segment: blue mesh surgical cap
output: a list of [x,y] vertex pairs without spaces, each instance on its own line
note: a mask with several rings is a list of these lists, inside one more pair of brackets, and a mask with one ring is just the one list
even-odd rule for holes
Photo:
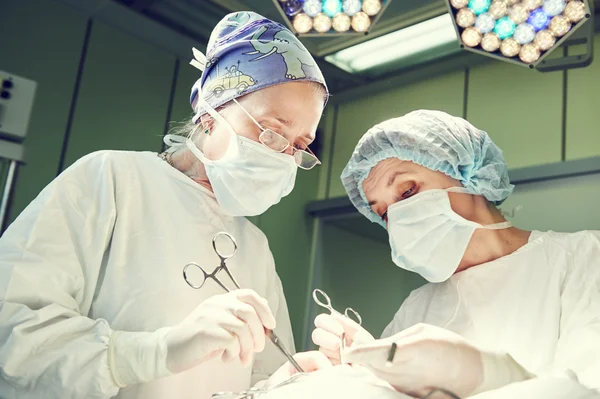
[[191,64],[204,71],[192,88],[190,102],[195,114],[194,123],[207,111],[198,99],[200,94],[212,108],[216,108],[240,96],[277,84],[296,81],[311,81],[322,85],[326,94],[328,92],[324,77],[311,54],[293,33],[284,26],[253,12],[236,12],[225,16],[216,26],[212,32],[208,43],[206,56],[196,49]]
[[500,148],[494,144],[485,131],[478,129],[465,120],[440,111],[418,110],[409,113],[402,117],[391,119],[374,126],[359,141],[348,163],[342,172],[341,179],[348,196],[356,208],[371,221],[385,226],[382,220],[369,206],[362,185],[372,169],[380,162],[390,157],[413,162],[434,171],[440,171],[457,180],[472,193],[483,196],[494,204],[499,205],[510,195],[515,187],[509,181],[507,165]]

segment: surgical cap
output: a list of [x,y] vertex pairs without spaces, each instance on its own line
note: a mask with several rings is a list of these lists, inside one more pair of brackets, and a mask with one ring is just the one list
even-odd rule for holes
[[382,220],[369,206],[362,185],[372,169],[380,162],[391,157],[413,162],[434,171],[439,171],[457,180],[472,193],[483,196],[494,204],[499,205],[510,195],[514,188],[509,180],[507,166],[501,150],[496,146],[485,132],[475,127],[464,119],[450,115],[440,111],[418,110],[401,117],[388,120],[373,127],[361,138],[340,177],[350,199],[356,208],[371,221],[385,226]]
[[195,123],[205,111],[197,96],[199,91],[209,105],[215,108],[243,95],[277,84],[295,81],[310,81],[322,84],[326,93],[327,91],[325,80],[313,57],[293,33],[284,26],[263,17],[253,12],[237,12],[225,16],[217,25],[211,34],[207,48],[206,59],[200,61],[206,65],[201,77],[193,86],[190,101],[195,113]]

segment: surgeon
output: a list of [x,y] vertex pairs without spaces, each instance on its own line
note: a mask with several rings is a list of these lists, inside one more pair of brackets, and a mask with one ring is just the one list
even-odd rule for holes
[[[463,398],[542,378],[556,379],[578,384],[600,398],[600,232],[584,231],[569,234],[552,232],[526,231],[513,227],[497,208],[513,191],[502,152],[484,132],[463,119],[438,111],[419,110],[374,126],[360,140],[342,174],[342,181],[352,203],[365,217],[387,229],[393,262],[399,267],[419,274],[430,282],[411,293],[384,332],[382,340],[376,340],[365,330],[343,317],[323,314],[316,318],[313,340],[332,361],[339,363],[340,338],[345,331],[349,347],[343,359],[348,362],[366,365],[401,392],[422,396],[434,387],[446,389]],[[567,204],[556,212],[571,211]]]
[[[217,391],[240,391],[264,381],[287,360],[265,337],[264,329],[274,329],[285,346],[293,351],[292,332],[283,291],[265,235],[244,217],[261,214],[292,191],[298,168],[310,169],[320,163],[308,147],[313,139],[328,93],[323,76],[305,47],[283,26],[249,11],[228,15],[213,29],[206,58],[197,50],[193,64],[205,71],[192,88],[191,101],[194,115],[181,136],[167,137],[168,151],[159,155],[149,152],[101,151],[83,157],[49,184],[8,229],[0,241],[0,397],[4,399],[27,398],[208,398]],[[181,276],[184,265],[194,261],[210,272],[219,264],[210,239],[222,230],[237,238],[238,252],[227,265],[243,289],[227,293],[211,279],[198,290],[191,289]],[[223,272],[217,277],[231,289],[236,288]],[[235,69],[236,75],[225,76]]]

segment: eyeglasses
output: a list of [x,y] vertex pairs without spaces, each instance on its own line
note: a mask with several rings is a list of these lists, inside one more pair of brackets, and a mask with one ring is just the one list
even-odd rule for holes
[[270,129],[263,128],[246,109],[239,104],[234,98],[233,100],[246,114],[261,131],[259,137],[259,141],[264,145],[275,152],[282,153],[289,148],[292,148],[293,156],[298,167],[305,170],[309,170],[317,165],[321,164],[320,160],[316,157],[312,151],[307,146],[306,150],[297,148],[291,145],[289,141],[283,136]]

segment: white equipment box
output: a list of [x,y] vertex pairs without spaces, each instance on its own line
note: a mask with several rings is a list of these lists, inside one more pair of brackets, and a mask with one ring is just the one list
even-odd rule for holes
[[8,136],[20,141],[25,138],[33,104],[37,83],[31,80],[0,70],[0,136]]

